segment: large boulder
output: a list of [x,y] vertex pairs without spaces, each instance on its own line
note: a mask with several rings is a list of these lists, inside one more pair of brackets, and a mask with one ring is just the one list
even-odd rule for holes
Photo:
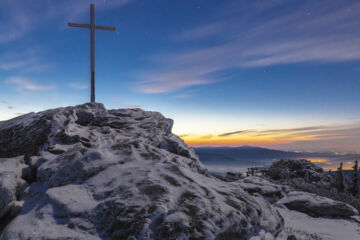
[[258,177],[254,176],[250,176],[245,178],[238,181],[237,182],[244,190],[251,194],[259,194],[265,197],[272,202],[279,199],[283,196],[281,187],[268,181],[263,178]]
[[[277,210],[261,197],[249,194],[241,185],[235,182],[226,182],[207,174],[206,168],[201,164],[193,150],[171,132],[173,121],[164,117],[159,113],[133,109],[106,110],[102,104],[90,103],[73,107],[59,108],[25,116],[4,122],[0,122],[0,141],[7,141],[7,145],[0,144],[0,156],[10,157],[25,154],[24,161],[33,174],[29,179],[29,186],[14,195],[18,188],[13,179],[21,179],[21,175],[18,171],[13,178],[5,205],[15,201],[24,201],[20,214],[0,228],[0,239],[155,239],[246,239],[258,234],[262,231],[274,236],[282,230],[283,222]],[[40,141],[33,135],[35,130],[41,137]],[[0,170],[4,163],[0,160]]]
[[20,190],[26,188],[26,182],[21,177],[23,172],[27,167],[23,162],[23,156],[7,159],[0,159],[0,229],[2,229],[6,223],[8,223],[19,211],[21,209],[22,203],[19,199]]
[[0,158],[5,158],[12,157],[24,154],[36,154],[38,151],[40,146],[44,145],[47,141],[47,137],[50,132],[50,126],[49,119],[46,118],[46,116],[40,116],[33,113],[28,113],[30,114],[23,115],[8,121],[0,122]]
[[278,161],[273,162],[267,172],[268,175],[273,179],[277,180],[281,179],[294,178],[308,178],[309,181],[318,181],[322,178],[323,169],[310,161],[305,159],[283,159]]
[[320,217],[337,217],[348,218],[354,215],[359,215],[358,211],[353,207],[347,204],[327,198],[319,196],[315,194],[304,192],[296,191],[291,192],[285,197],[281,199],[277,202],[277,205],[282,205],[288,208],[288,209],[297,211],[305,213],[311,216]]

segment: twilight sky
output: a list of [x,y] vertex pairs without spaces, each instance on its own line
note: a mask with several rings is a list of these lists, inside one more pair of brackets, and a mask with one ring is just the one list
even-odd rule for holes
[[95,24],[116,26],[116,32],[98,30],[95,34],[96,50],[96,100],[105,104],[107,108],[140,107],[146,110],[158,111],[175,120],[174,131],[192,146],[237,146],[245,144],[290,150],[327,151],[360,151],[360,2],[343,0],[294,1],[280,0],[253,1],[236,0],[146,0],[61,0],[1,0],[0,21],[0,120],[5,120],[28,112],[63,106],[80,104],[89,101],[89,29],[67,28],[67,22],[89,23],[89,2],[95,3]]

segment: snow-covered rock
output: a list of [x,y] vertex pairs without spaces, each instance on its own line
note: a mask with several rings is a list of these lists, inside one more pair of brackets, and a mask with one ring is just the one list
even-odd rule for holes
[[311,239],[318,240],[356,240],[360,239],[360,229],[358,223],[341,219],[326,218],[312,217],[304,213],[299,212],[286,209],[288,208],[277,208],[284,220],[284,228],[282,232],[277,236],[276,240],[298,240],[302,239],[311,240]]
[[304,159],[283,159],[272,163],[268,171],[268,175],[272,178],[278,180],[278,179],[297,178],[306,178],[310,181],[318,181],[322,178],[323,169],[308,160]]
[[265,197],[278,200],[279,199],[283,196],[281,187],[272,183],[271,183],[263,178],[258,177],[254,176],[250,176],[245,178],[238,181],[237,182],[243,189],[251,194],[257,193]]
[[0,218],[6,223],[10,218],[17,214],[23,202],[18,201],[18,196],[20,191],[26,186],[26,182],[21,178],[23,170],[26,169],[26,165],[22,163],[22,158],[17,157],[12,159],[0,159]]
[[[0,161],[0,170],[11,164],[12,175],[6,176],[6,184],[1,185],[1,191],[5,191],[7,196],[0,194],[1,204],[8,206],[13,202],[23,201],[22,208],[16,205],[22,211],[10,222],[6,222],[5,228],[0,227],[0,239],[190,239],[244,239],[259,235],[262,229],[268,239],[282,231],[283,221],[277,210],[267,201],[259,195],[251,195],[243,189],[245,183],[247,188],[254,182],[226,182],[207,174],[206,168],[201,164],[193,150],[171,132],[173,121],[164,117],[159,113],[133,109],[106,110],[102,104],[96,103],[71,107],[53,109],[38,113],[32,113],[4,122],[0,122],[0,157],[7,158]],[[21,177],[28,180],[30,185],[20,188]],[[22,174],[17,170],[22,163],[27,163]]]
[[311,216],[334,217],[345,217],[347,218],[359,214],[357,210],[353,207],[347,204],[327,198],[319,196],[315,194],[304,192],[297,191],[293,191],[288,194],[277,202],[277,205],[285,205],[288,209],[297,211],[305,213]]

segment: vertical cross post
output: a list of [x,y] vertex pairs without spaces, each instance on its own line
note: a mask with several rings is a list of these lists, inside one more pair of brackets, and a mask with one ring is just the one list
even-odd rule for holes
[[68,26],[73,27],[87,28],[90,29],[90,63],[91,69],[90,67],[91,79],[91,99],[90,97],[91,102],[95,102],[95,53],[94,44],[95,46],[95,41],[94,37],[95,29],[104,30],[115,31],[116,29],[115,27],[111,27],[98,25],[95,25],[94,16],[94,4],[90,4],[90,24],[68,23]]
[[91,64],[91,102],[95,102],[95,58],[94,53],[95,55],[94,46],[94,32],[95,28],[94,19],[94,4],[90,4],[90,44],[91,60],[90,58]]

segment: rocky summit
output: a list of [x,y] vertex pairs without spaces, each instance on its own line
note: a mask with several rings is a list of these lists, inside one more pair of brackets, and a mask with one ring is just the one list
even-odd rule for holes
[[31,113],[0,123],[0,239],[145,239],[247,239],[261,234],[272,240],[283,228],[283,219],[275,207],[258,194],[246,191],[244,184],[234,182],[224,181],[209,174],[191,148],[172,132],[173,121],[164,117],[160,113],[133,109],[106,110],[101,103],[90,103],[71,107],[59,108],[36,113]]

